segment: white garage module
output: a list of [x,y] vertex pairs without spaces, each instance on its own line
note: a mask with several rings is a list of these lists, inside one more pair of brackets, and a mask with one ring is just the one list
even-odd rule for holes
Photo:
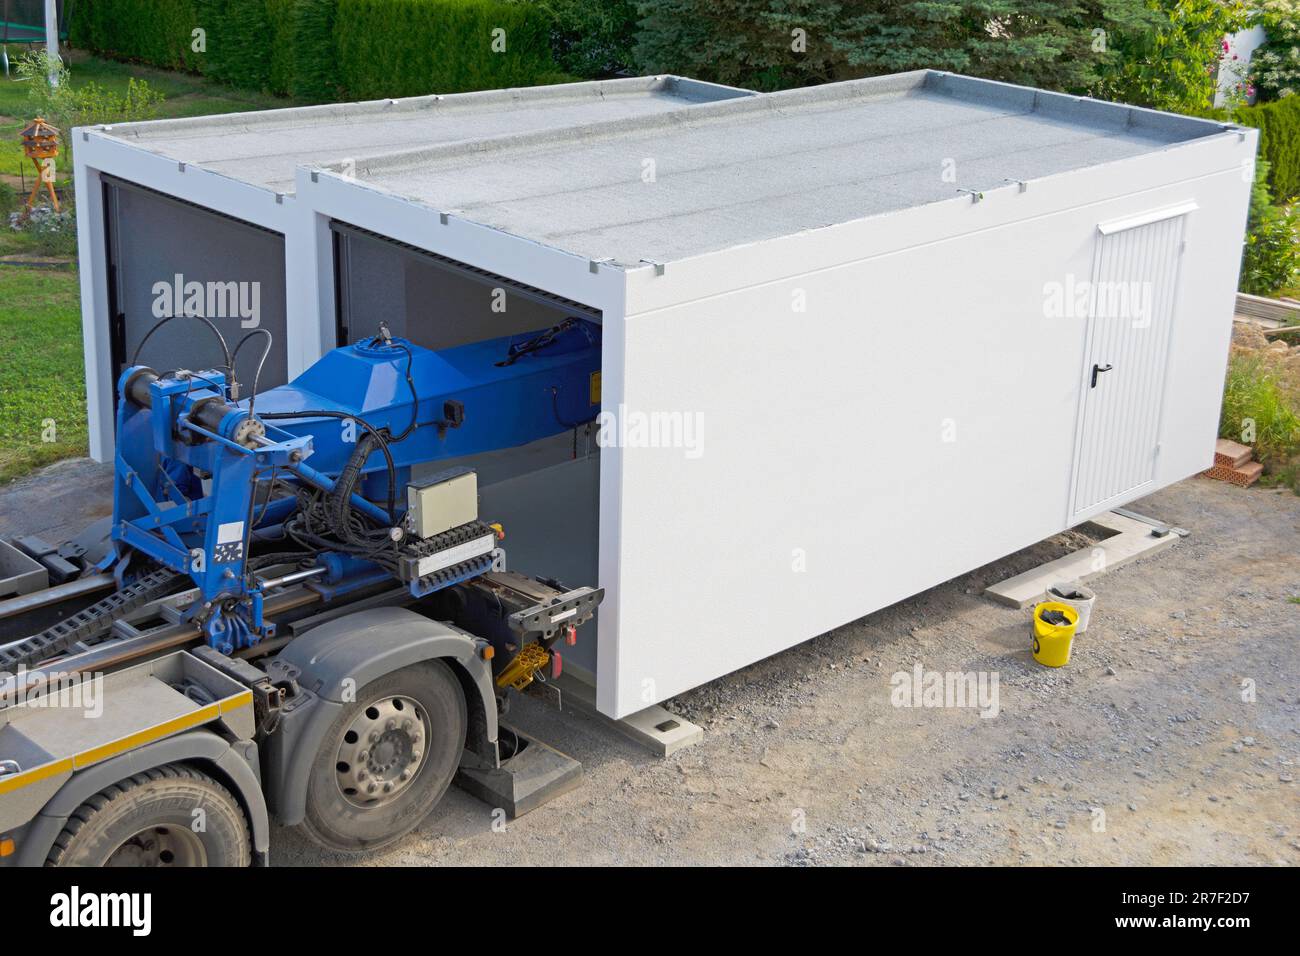
[[[131,361],[142,337],[161,315],[181,310],[207,315],[231,338],[252,327],[266,327],[276,339],[261,381],[263,387],[284,383],[336,344],[331,230],[293,197],[296,168],[395,149],[495,137],[523,130],[553,130],[583,123],[622,121],[751,93],[673,76],[269,111],[129,124],[80,130],[76,172],[82,263],[82,291],[86,317],[87,378],[92,456],[104,457],[113,443],[113,386],[120,370]],[[140,361],[164,369],[179,343],[187,346],[181,357],[192,367],[214,363],[218,349],[181,323],[161,328],[140,353]],[[375,306],[400,304],[400,281]],[[240,359],[241,378],[249,381],[256,354]],[[322,298],[303,281],[319,274]]]
[[[600,426],[469,462],[479,473],[482,514],[503,519],[514,566],[607,588],[596,637],[574,656],[574,670],[596,683],[599,709],[618,718],[848,622],[1208,467],[1212,457],[1257,137],[1253,130],[927,71],[761,95],[667,78],[397,103],[89,129],[78,144],[78,189],[113,176],[284,236],[285,374],[292,376],[334,345],[373,333],[379,324],[436,348],[540,328],[568,314],[603,323]],[[88,380],[97,456],[112,447],[108,264],[139,282],[170,269],[176,217],[160,218],[152,248],[104,247],[105,207],[94,203],[81,217]],[[254,233],[212,228],[201,260],[229,262],[227,280],[258,279],[275,259],[270,247],[242,266]]]

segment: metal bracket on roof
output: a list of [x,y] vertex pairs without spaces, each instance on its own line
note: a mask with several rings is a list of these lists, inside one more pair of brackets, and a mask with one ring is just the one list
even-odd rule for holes
[[972,202],[976,203],[982,200],[984,196],[982,192],[971,189],[959,187],[958,186],[957,191],[971,196]]
[[664,276],[666,267],[664,263],[651,259],[643,258],[639,261],[654,266],[654,271],[656,276]]
[[1012,184],[1016,184],[1019,188],[1019,192],[1026,192],[1029,184],[1023,180],[1007,178],[1002,181]]
[[589,271],[593,274],[597,273],[600,265],[610,263],[614,261],[613,257],[607,257],[599,259],[593,259],[589,260]]
[[178,164],[178,172],[184,173],[186,169],[186,163],[181,160]]
[[275,195],[275,200],[277,204],[283,204],[284,198],[284,193],[278,192]]
[[439,221],[441,225],[449,225],[449,214],[444,212],[439,212]]
[[310,179],[312,183],[317,183],[319,180],[319,170],[311,170],[310,175]]

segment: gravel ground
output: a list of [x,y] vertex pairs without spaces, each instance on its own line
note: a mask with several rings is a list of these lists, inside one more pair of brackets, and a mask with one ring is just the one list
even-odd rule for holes
[[[1193,533],[1171,549],[1106,574],[1091,584],[1099,595],[1089,631],[1076,640],[1072,662],[1061,671],[1039,667],[1028,653],[1029,612],[1006,609],[981,596],[982,587],[1080,544],[1078,535],[1050,540],[676,698],[666,706],[706,727],[703,742],[665,759],[654,758],[595,721],[531,696],[520,701],[511,719],[584,763],[582,787],[516,821],[494,828],[491,808],[456,789],[407,839],[381,853],[349,858],[320,850],[292,829],[275,828],[272,859],[281,864],[710,864],[862,865],[1005,864],[1300,864],[1300,797],[1295,784],[1300,738],[1300,497],[1192,478],[1131,506]],[[997,674],[999,708],[992,718],[971,707],[895,707],[890,677],[919,663],[927,671]],[[0,535],[46,527],[26,509],[44,499],[46,515],[65,481],[103,474],[71,462],[4,491]],[[83,490],[77,504],[86,518],[94,513]]]

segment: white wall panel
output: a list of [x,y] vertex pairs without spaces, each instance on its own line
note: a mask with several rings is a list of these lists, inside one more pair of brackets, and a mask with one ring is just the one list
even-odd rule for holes
[[[1203,469],[1212,452],[1239,248],[1215,236],[1240,234],[1248,187],[1237,169],[1115,199],[1082,202],[1073,208],[678,304],[640,311],[634,299],[625,326],[623,397],[627,411],[697,413],[703,424],[702,452],[692,459],[681,449],[623,448],[621,458],[617,603],[603,610],[598,702],[605,713],[621,716],[794,645],[1065,529],[1088,316],[1086,308],[1062,313],[1050,305],[1050,291],[1091,280],[1100,223],[1194,198],[1200,206],[1186,254],[1187,283],[1170,342],[1178,372],[1167,377],[1163,460],[1152,488]],[[744,273],[746,256],[760,263],[780,254],[766,245],[724,253],[729,280]],[[908,235],[910,211],[875,221],[882,234]],[[653,297],[673,298],[663,285]],[[788,239],[806,246],[814,236]],[[807,311],[792,307],[801,294]]]

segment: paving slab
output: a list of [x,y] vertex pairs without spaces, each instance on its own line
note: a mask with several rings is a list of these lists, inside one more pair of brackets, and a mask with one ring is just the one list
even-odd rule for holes
[[1179,539],[1179,535],[1166,531],[1163,535],[1151,525],[1112,511],[1091,519],[1091,523],[1114,533],[1092,547],[1082,549],[990,586],[984,593],[998,603],[1017,608],[1026,608],[1041,600],[1047,588],[1056,583],[1071,582],[1085,583],[1145,555],[1154,554],[1169,548]]

